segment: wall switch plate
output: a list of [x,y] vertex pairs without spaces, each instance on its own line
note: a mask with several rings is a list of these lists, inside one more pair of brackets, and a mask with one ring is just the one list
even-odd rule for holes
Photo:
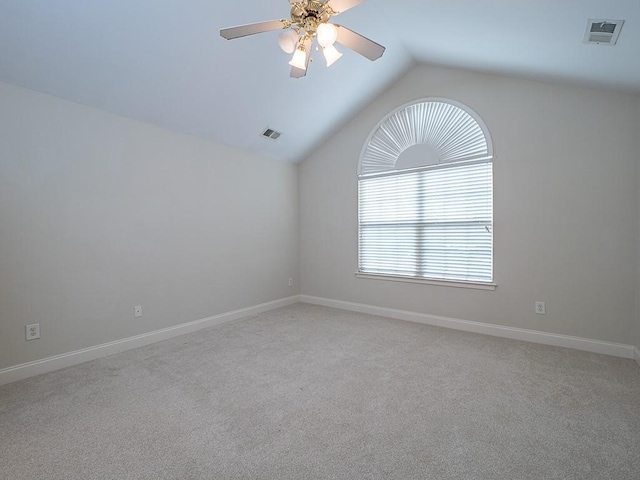
[[292,287],[294,283],[293,284],[293,279],[291,276],[288,281],[288,286],[291,287]]
[[39,339],[40,337],[40,325],[41,324],[37,323],[36,324],[32,324],[28,325],[25,326],[25,337],[27,341],[32,340]]
[[535,313],[539,315],[545,315],[546,313],[546,309],[545,302],[543,301],[536,301],[535,304]]
[[135,306],[134,309],[134,318],[137,318],[142,317],[142,306]]

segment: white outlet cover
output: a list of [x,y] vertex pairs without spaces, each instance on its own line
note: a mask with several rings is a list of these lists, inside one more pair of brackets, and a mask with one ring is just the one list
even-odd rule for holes
[[546,306],[544,301],[536,301],[535,304],[535,313],[541,315],[546,315]]
[[138,318],[142,316],[142,306],[135,306],[134,309],[134,318]]
[[39,339],[40,337],[40,327],[39,323],[35,324],[25,325],[25,337],[27,341],[32,340]]

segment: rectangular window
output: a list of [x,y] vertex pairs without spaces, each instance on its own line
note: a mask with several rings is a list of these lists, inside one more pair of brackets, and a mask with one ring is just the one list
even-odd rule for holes
[[493,253],[492,209],[493,201],[492,160],[478,162],[443,164],[414,170],[359,177],[359,273],[386,275],[430,280],[489,283],[493,281],[492,257]]

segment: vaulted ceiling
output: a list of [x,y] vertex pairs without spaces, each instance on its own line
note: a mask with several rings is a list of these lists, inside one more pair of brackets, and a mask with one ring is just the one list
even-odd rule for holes
[[[299,161],[417,62],[516,76],[640,93],[640,0],[370,0],[336,17],[336,21],[388,47],[382,58],[374,63],[342,47],[344,57],[328,69],[318,52],[304,79],[289,78],[289,56],[278,49],[278,31],[227,41],[218,35],[222,27],[289,17],[288,0],[0,0],[0,80],[100,109],[286,161]],[[582,41],[589,18],[626,20],[616,46],[587,45]],[[276,142],[259,136],[266,126],[284,132]]]

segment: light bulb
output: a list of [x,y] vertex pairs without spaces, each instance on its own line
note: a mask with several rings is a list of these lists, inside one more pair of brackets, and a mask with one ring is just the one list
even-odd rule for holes
[[303,70],[306,70],[306,54],[303,44],[296,49],[296,50],[291,61],[288,63],[293,67]]
[[324,55],[327,62],[327,67],[329,67],[344,55],[338,51],[333,45],[329,45],[331,46],[324,47],[323,50]]
[[285,53],[289,54],[293,53],[296,47],[298,40],[298,33],[294,30],[288,30],[281,33],[278,37],[278,43],[280,47]]
[[335,25],[327,23],[321,23],[317,28],[317,40],[319,45],[323,47],[327,47],[333,45],[337,38],[338,33],[337,28]]

